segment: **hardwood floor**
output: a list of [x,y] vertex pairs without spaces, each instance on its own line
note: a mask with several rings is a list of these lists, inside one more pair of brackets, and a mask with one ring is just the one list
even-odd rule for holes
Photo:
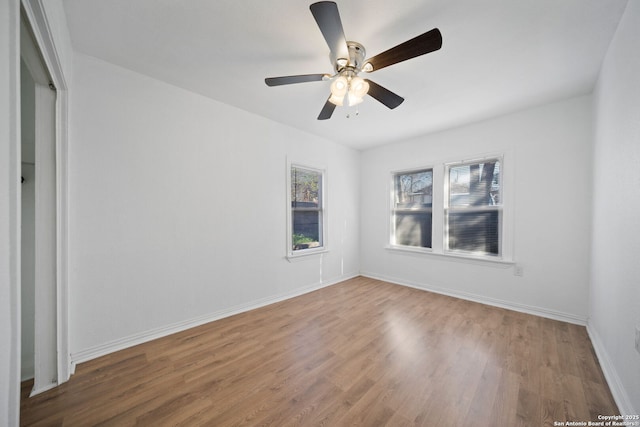
[[29,384],[23,385],[21,413],[22,425],[64,426],[178,426],[347,426],[553,426],[555,421],[597,421],[597,416],[619,414],[583,327],[360,277],[306,295],[227,318],[80,364],[69,382],[33,398],[28,398]]

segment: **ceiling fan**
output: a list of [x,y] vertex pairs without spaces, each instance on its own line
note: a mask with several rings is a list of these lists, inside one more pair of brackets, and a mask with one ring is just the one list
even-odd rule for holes
[[346,98],[347,105],[352,106],[361,102],[366,93],[392,110],[404,102],[403,98],[372,81],[358,76],[360,72],[370,73],[394,64],[438,50],[442,45],[442,37],[440,31],[436,28],[398,45],[366,60],[366,52],[364,46],[359,43],[346,40],[336,2],[326,1],[322,1],[311,4],[310,9],[330,49],[330,57],[335,69],[335,74],[311,74],[264,78],[267,86],[275,86],[317,81],[331,81],[331,93],[319,115],[317,120],[325,120],[331,117],[336,106],[343,106]]

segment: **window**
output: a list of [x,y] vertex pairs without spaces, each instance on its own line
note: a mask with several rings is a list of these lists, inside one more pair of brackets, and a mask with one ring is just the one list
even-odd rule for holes
[[290,205],[289,228],[289,254],[292,255],[318,251],[324,248],[324,222],[323,171],[294,165],[290,165]]
[[[511,205],[504,203],[504,159],[508,153],[452,163],[436,163],[428,167],[391,173],[390,236],[389,249],[426,253],[437,256],[454,256],[458,258],[472,258],[481,262],[510,263],[513,255]],[[506,199],[513,199],[507,195]]]
[[445,242],[445,247],[448,251],[482,255],[501,256],[502,205],[500,167],[501,163],[499,157],[480,161],[447,165],[446,170]]
[[433,185],[433,169],[428,169],[397,173],[393,175],[394,197],[392,211],[392,244],[395,245],[428,248],[432,248],[432,207]]

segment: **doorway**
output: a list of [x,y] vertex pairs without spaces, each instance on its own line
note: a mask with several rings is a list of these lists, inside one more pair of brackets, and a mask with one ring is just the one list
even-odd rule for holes
[[50,76],[26,18],[22,14],[20,31],[21,81],[21,147],[22,157],[21,170],[22,174],[21,245],[21,344],[21,380],[33,378],[34,382],[31,394],[36,394],[58,385],[57,308],[57,272],[58,256],[57,252],[56,135],[56,92]]

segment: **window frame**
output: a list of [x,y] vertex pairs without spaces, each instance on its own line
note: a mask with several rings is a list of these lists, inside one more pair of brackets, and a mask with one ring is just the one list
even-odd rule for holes
[[[435,236],[434,231],[434,215],[435,187],[435,179],[436,169],[431,166],[420,167],[393,171],[390,174],[390,189],[391,187],[389,226],[390,232],[389,247],[397,249],[407,251],[424,252],[428,253],[433,251]],[[431,171],[432,181],[432,200],[431,207],[422,209],[418,208],[400,209],[396,209],[396,177],[401,175],[418,173]],[[404,245],[397,243],[396,228],[396,211],[413,212],[427,212],[431,213],[431,247]]]
[[[442,213],[443,213],[443,253],[449,255],[453,255],[478,258],[483,258],[500,260],[503,259],[504,239],[504,204],[503,177],[502,172],[504,161],[502,155],[497,155],[454,162],[445,163],[443,172],[444,186]],[[491,205],[471,207],[463,206],[450,206],[451,191],[450,178],[450,170],[455,167],[485,163],[491,161],[499,162],[500,166],[500,182],[499,195],[500,203],[496,205]],[[449,249],[449,242],[450,237],[449,228],[449,214],[452,212],[458,213],[463,212],[469,213],[498,212],[498,253],[494,254],[486,252],[474,251],[470,251],[459,249]]]
[[[474,156],[460,156],[456,158],[434,159],[421,165],[404,168],[400,168],[389,171],[388,188],[389,199],[387,244],[385,248],[392,252],[409,255],[423,256],[480,265],[508,267],[515,264],[514,244],[513,207],[513,187],[512,183],[514,166],[512,150],[503,150],[499,152],[484,153]],[[448,206],[448,167],[468,163],[480,162],[493,159],[500,159],[502,211],[500,227],[500,256],[453,250],[448,250],[446,215],[445,206]],[[431,169],[433,174],[432,221],[432,249],[399,245],[395,244],[394,216],[393,212],[395,195],[394,178],[396,174],[424,170]]]
[[[302,163],[287,161],[286,176],[286,194],[287,216],[286,256],[290,260],[311,255],[324,253],[328,251],[327,232],[327,200],[326,193],[327,173],[325,167],[311,166]],[[317,211],[320,217],[319,219],[318,230],[320,246],[302,249],[294,249],[293,241],[294,211],[297,209],[292,206],[292,195],[291,197],[293,181],[291,176],[294,168],[317,173],[320,175],[319,184],[320,187],[318,192],[319,200],[318,209],[298,208],[298,210],[311,211]]]

